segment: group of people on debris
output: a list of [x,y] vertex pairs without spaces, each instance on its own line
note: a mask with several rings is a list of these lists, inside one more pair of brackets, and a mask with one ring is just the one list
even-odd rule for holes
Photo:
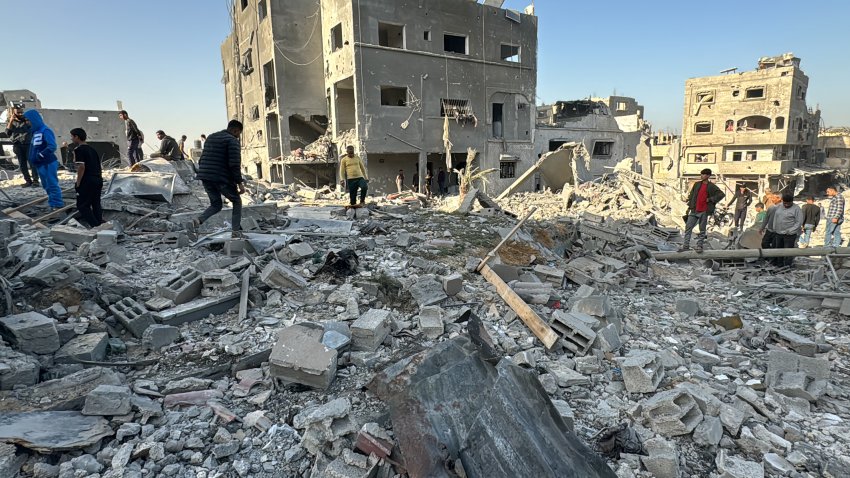
[[[757,213],[754,226],[762,236],[761,245],[762,249],[808,247],[811,241],[812,234],[820,224],[822,213],[813,196],[806,197],[806,204],[801,207],[795,204],[793,191],[784,191],[782,195],[770,194],[766,196],[765,201],[754,204]],[[699,226],[694,252],[703,252],[709,216],[715,215],[716,208],[727,195],[711,180],[712,170],[707,168],[701,171],[700,181],[696,182],[691,189],[687,200],[688,210],[683,244],[679,251],[688,251],[694,227]],[[839,247],[841,243],[841,234],[840,229],[844,219],[845,201],[835,185],[826,188],[826,193],[830,200],[825,216],[827,222],[824,243],[824,247]],[[747,214],[747,208],[752,204],[753,198],[752,192],[744,185],[740,185],[726,207],[735,204],[733,226],[739,231],[743,230]],[[783,257],[774,261],[777,265],[788,266],[792,264],[793,257]],[[765,202],[769,203],[765,210]]]
[[[130,118],[126,110],[119,111],[119,118],[124,121],[126,137],[128,148],[128,157],[131,167],[144,159],[144,154],[142,150],[142,144],[144,144],[144,134],[139,128],[134,120]],[[190,158],[185,146],[187,139],[187,135],[182,135],[179,142],[162,130],[158,130],[155,134],[160,141],[160,145],[158,150],[150,155],[151,158],[160,158],[172,161],[182,160]],[[202,149],[206,139],[206,135],[202,134],[200,140]]]
[[[437,184],[437,189],[436,194],[443,196],[448,193],[447,181],[448,176],[445,170],[441,167],[438,171],[436,178]],[[424,194],[430,197],[434,194],[433,187],[434,177],[431,169],[427,168],[424,180]],[[398,193],[402,193],[404,189],[405,179],[404,170],[399,170],[396,180],[396,184]],[[411,189],[415,192],[419,192],[419,172],[416,168],[412,178]]]

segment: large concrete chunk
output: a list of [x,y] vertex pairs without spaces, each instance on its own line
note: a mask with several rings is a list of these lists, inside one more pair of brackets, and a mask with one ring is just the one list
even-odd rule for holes
[[813,402],[819,399],[826,391],[830,374],[830,365],[828,360],[808,357],[775,349],[768,353],[768,370],[766,376],[766,384],[770,390],[780,393],[789,397],[802,398]]
[[641,457],[641,461],[654,478],[678,478],[682,475],[679,466],[679,459],[675,444],[667,441],[662,438],[654,438],[644,442],[644,447],[649,455]]
[[89,393],[86,397],[84,407],[82,411],[84,415],[106,416],[125,415],[131,411],[131,393],[129,387],[121,385],[100,385]]
[[351,329],[353,350],[375,352],[390,332],[391,313],[387,310],[375,309],[370,309],[359,318],[351,325]]
[[410,476],[447,476],[443,465],[446,454],[461,459],[468,477],[548,477],[587,478],[616,476],[606,463],[569,430],[535,375],[503,359],[495,367],[482,359],[477,348],[466,337],[457,337],[441,343],[431,349],[400,361],[381,372],[369,386],[388,405],[395,433]]
[[655,391],[660,383],[664,376],[664,370],[660,359],[656,353],[650,351],[640,350],[633,350],[621,363],[621,368],[624,381],[627,390],[632,393],[650,393]]
[[448,298],[443,288],[441,283],[436,280],[434,276],[423,276],[410,287],[410,292],[417,304],[422,307],[438,304]]
[[46,381],[24,389],[0,393],[0,416],[8,412],[31,411],[51,411],[80,410],[83,405],[86,395],[98,386],[103,384],[116,385],[120,384],[121,380],[117,373],[109,369],[97,367],[82,370],[58,379]]
[[693,397],[688,393],[682,390],[675,389],[659,393],[648,400],[643,404],[643,416],[649,420],[651,428],[657,433],[666,436],[684,435],[693,431],[703,418],[703,414]]
[[38,383],[40,368],[40,364],[36,358],[30,355],[18,352],[0,343],[0,390],[11,390],[17,385],[21,385],[30,386]]
[[76,363],[75,359],[93,361],[101,361],[105,359],[108,341],[108,333],[99,333],[85,334],[74,338],[60,348],[54,357],[54,363]]
[[337,362],[337,351],[326,346],[321,342],[324,332],[321,327],[315,328],[300,324],[287,327],[279,332],[277,341],[273,348],[269,359],[271,375],[276,378],[288,382],[298,383],[319,389],[325,389],[329,387],[335,377]]
[[151,313],[141,304],[131,298],[127,297],[110,306],[109,309],[118,322],[134,336],[141,339],[145,330],[150,326],[156,323]]
[[96,238],[97,232],[92,230],[64,225],[56,225],[51,228],[51,237],[54,243],[62,245],[69,243],[78,246],[86,242],[90,242]]
[[54,320],[36,312],[29,312],[0,318],[0,335],[23,353],[51,354],[58,350],[61,344]]
[[299,274],[289,267],[276,260],[271,260],[261,272],[260,279],[269,286],[273,288],[284,289],[294,288],[301,289],[307,287],[307,281]]
[[82,278],[82,272],[71,264],[69,261],[55,257],[43,259],[37,264],[23,272],[19,276],[24,283],[48,287],[59,287],[73,283]]
[[180,272],[169,276],[158,281],[156,287],[158,295],[164,298],[169,299],[176,305],[184,304],[199,296],[202,290],[202,276],[200,272],[192,267],[189,267]]
[[16,444],[29,449],[43,453],[53,453],[81,449],[97,443],[103,438],[112,435],[113,431],[108,421],[100,417],[84,416],[78,412],[68,411],[49,412],[0,413],[0,442]]

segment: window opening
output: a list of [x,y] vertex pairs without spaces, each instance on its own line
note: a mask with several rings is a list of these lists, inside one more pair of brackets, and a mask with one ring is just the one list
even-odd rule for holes
[[467,55],[468,54],[467,45],[467,37],[458,35],[444,34],[444,51],[449,52]]
[[777,117],[775,120],[775,129],[779,130],[783,130],[785,126],[785,121],[784,117]]
[[700,134],[712,133],[712,122],[696,122],[694,128],[694,132]]
[[764,98],[765,94],[764,93],[764,87],[757,87],[755,88],[748,88],[746,91],[746,99],[755,99]]
[[405,49],[404,32],[405,26],[378,22],[378,33],[379,45],[392,48]]
[[742,159],[742,152],[733,152],[732,157],[732,161],[736,161],[740,162]]
[[407,106],[408,98],[408,89],[405,87],[381,86],[381,105],[386,106]]
[[260,21],[264,20],[267,16],[267,0],[260,0],[258,3],[258,8],[257,6],[259,21]]
[[503,138],[503,103],[493,103],[492,106],[493,130],[493,138]]
[[342,48],[343,44],[342,24],[340,23],[331,29],[331,50],[336,51]]
[[423,37],[425,41],[431,41],[431,31],[429,30],[425,30],[423,34]]
[[747,151],[746,154],[746,160],[749,161],[755,161],[757,158],[757,151]]
[[595,141],[593,149],[593,158],[602,158],[611,157],[614,143],[613,141]]
[[512,179],[516,177],[516,163],[513,161],[500,161],[500,179]]
[[508,44],[501,44],[501,50],[500,54],[501,60],[510,62],[519,63],[520,61],[520,47]]

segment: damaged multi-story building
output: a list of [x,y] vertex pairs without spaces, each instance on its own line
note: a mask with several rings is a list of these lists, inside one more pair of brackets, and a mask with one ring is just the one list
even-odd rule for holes
[[[473,167],[499,170],[489,177],[488,189],[501,191],[537,159],[534,144],[534,110],[537,76],[537,20],[531,9],[521,13],[501,8],[502,1],[418,0],[290,0],[286,2],[262,0],[238,0],[234,6],[234,30],[222,46],[228,114],[245,122],[244,144],[246,172],[276,182],[334,183],[338,152],[351,143],[368,164],[371,191],[388,192],[395,189],[395,177],[402,169],[409,184],[417,171],[421,183],[429,170],[435,178],[440,169],[460,169],[466,166],[468,147],[478,151]],[[448,187],[458,179],[450,174]]]
[[[616,164],[626,158],[631,158],[645,162],[649,167],[649,125],[644,119],[644,107],[633,98],[621,96],[612,96],[605,98],[593,98],[571,101],[558,101],[551,105],[542,105],[537,107],[537,117],[535,146],[539,154],[556,150],[563,144],[573,142],[581,143],[586,151],[585,159],[576,163],[578,179],[588,180],[611,172]],[[558,190],[564,184],[553,184],[545,186]]]
[[716,76],[687,79],[685,87],[684,116],[681,146],[680,176],[691,181],[697,180],[700,170],[707,167],[712,169],[731,190],[737,184],[742,184],[755,191],[782,190],[794,184],[796,192],[802,191],[804,183],[809,182],[811,190],[820,190],[819,182],[810,179],[827,179],[831,170],[818,165],[815,152],[821,111],[807,107],[806,101],[809,79],[800,68],[800,59],[788,53],[780,56],[760,58],[756,71],[739,72],[735,69],[727,70]]
[[846,172],[850,172],[850,127],[833,127],[823,129],[819,132],[817,147],[818,155],[818,159],[822,161],[825,166],[834,168]]

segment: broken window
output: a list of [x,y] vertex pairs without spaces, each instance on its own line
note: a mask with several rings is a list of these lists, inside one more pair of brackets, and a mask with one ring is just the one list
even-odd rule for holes
[[254,71],[253,63],[251,54],[253,49],[249,48],[243,55],[242,60],[242,64],[240,68],[241,73],[246,76],[250,74]]
[[423,37],[425,41],[431,41],[431,31],[429,30],[425,30],[424,33]]
[[757,158],[757,151],[747,151],[746,154],[746,160],[749,161],[755,161]]
[[714,153],[691,153],[688,158],[690,163],[714,163],[715,161]]
[[516,177],[516,163],[513,161],[500,161],[500,179],[512,179]]
[[697,102],[703,104],[713,104],[715,99],[714,91],[703,91],[697,93],[696,98]]
[[742,152],[733,152],[732,157],[732,161],[741,161],[742,159]]
[[735,97],[739,96],[740,92],[739,90],[733,90],[732,92],[732,96]]
[[726,132],[730,132],[734,131],[734,127],[735,123],[734,120],[730,119],[725,121],[725,130]]
[[592,154],[593,158],[607,158],[611,156],[614,144],[614,141],[595,141]]
[[472,111],[468,100],[462,99],[441,99],[441,104],[440,117],[458,118],[467,115],[472,115]]
[[267,0],[260,0],[258,3],[257,9],[259,21],[260,21],[264,20],[267,16]]
[[775,119],[775,129],[778,130],[783,130],[785,126],[785,118],[780,116]]
[[468,54],[467,43],[467,37],[465,36],[449,34],[444,34],[444,51],[466,55]]
[[249,2],[247,1],[249,0],[241,0],[241,6],[242,10],[245,10],[247,7]]
[[501,60],[510,62],[519,63],[520,61],[520,47],[508,44],[501,44],[501,50],[500,54]]
[[746,99],[759,99],[765,97],[765,92],[764,87],[755,87],[746,89]]
[[260,117],[259,107],[258,105],[254,105],[250,108],[250,112],[249,116],[251,120],[258,120]]
[[700,134],[706,134],[712,132],[712,122],[708,121],[699,122],[695,123],[694,128],[694,132]]
[[802,118],[797,118],[796,121],[796,127],[797,131],[802,131],[803,129],[803,122]]
[[754,115],[743,118],[737,122],[737,131],[747,131],[768,130],[770,127],[770,119],[766,117],[758,115]]
[[493,138],[502,138],[504,133],[503,124],[503,103],[492,103],[492,108]]
[[805,100],[806,92],[802,86],[798,86],[797,91],[797,97],[798,99]]
[[625,102],[617,102],[616,109],[618,111],[627,111],[628,107],[627,103]]
[[381,86],[381,105],[386,106],[407,106],[408,96],[408,89],[405,87]]
[[405,47],[404,31],[405,29],[404,25],[391,24],[379,22],[378,25],[378,33],[379,45],[392,48],[404,49]]
[[331,29],[331,51],[337,51],[343,47],[343,43],[342,24],[340,23]]
[[275,104],[277,98],[276,89],[276,85],[273,62],[270,61],[263,65],[264,94],[265,102],[265,106],[268,108]]

